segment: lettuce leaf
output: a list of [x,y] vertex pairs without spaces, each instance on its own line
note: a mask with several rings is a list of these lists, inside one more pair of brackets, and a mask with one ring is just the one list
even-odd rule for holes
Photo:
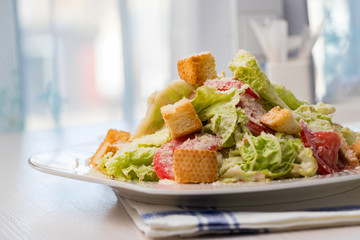
[[239,156],[234,156],[232,157],[228,157],[223,160],[220,166],[218,171],[220,176],[219,179],[221,182],[235,182],[241,179],[242,180],[251,181],[252,179],[252,175],[256,174],[254,173],[256,172],[247,172],[242,169],[240,164],[242,163],[242,158]]
[[260,172],[266,176],[271,178],[278,177],[284,175],[291,169],[293,161],[295,160],[295,154],[294,147],[287,141],[281,141],[273,135],[264,133],[257,137],[246,134],[243,141],[245,143],[240,146],[240,153],[243,159],[243,163],[241,165],[242,169],[247,172]]
[[160,147],[171,140],[171,137],[168,129],[166,128],[161,130],[160,130],[153,134],[143,136],[143,137],[133,140],[129,145],[130,149],[132,147],[136,148],[137,147]]
[[236,108],[236,106],[239,102],[240,98],[240,93],[245,91],[246,87],[243,89],[232,89],[224,92],[218,91],[214,88],[205,85],[198,88],[196,96],[191,102],[201,121],[206,123],[203,130],[210,132],[222,139],[222,147],[230,147],[235,145],[234,134],[236,127],[238,123],[247,120],[247,117],[241,108]]
[[276,91],[279,96],[287,105],[291,110],[294,110],[300,107],[301,105],[306,104],[307,104],[307,102],[302,100],[297,99],[293,93],[284,86],[280,84],[273,84],[274,87]]
[[304,147],[297,155],[293,165],[293,167],[289,173],[290,177],[309,177],[314,176],[318,169],[318,165],[317,161],[313,155],[311,148],[306,148]]
[[[132,166],[136,166],[137,168],[141,166],[148,166],[152,164],[153,158],[158,148],[154,147],[140,147],[142,148],[131,149],[127,149],[123,151],[119,151],[116,155],[106,161],[105,165],[107,173],[116,178],[133,180],[142,178],[140,176],[132,174],[129,174],[129,170],[125,170]],[[137,173],[134,170],[133,173]],[[154,177],[152,180],[156,180]]]
[[329,104],[326,104],[321,102],[314,105],[313,105],[316,111],[324,115],[326,115],[330,118],[332,118],[332,115],[335,113],[336,109],[335,107]]
[[137,165],[132,165],[127,168],[123,169],[122,172],[128,180],[129,179],[130,179],[142,181],[158,181],[159,179],[157,175],[153,166],[151,165],[146,166],[144,165],[135,166]]
[[149,135],[136,139],[128,144],[125,149],[120,149],[115,155],[111,154],[108,154],[102,158],[98,164],[98,167],[102,173],[119,179],[128,180],[153,181],[157,181],[158,179],[157,175],[156,175],[152,165],[153,159],[154,156],[159,147],[166,143],[171,139],[169,133],[168,129],[163,129],[153,134]]
[[277,133],[274,135],[263,133],[260,136],[256,137],[246,133],[243,140],[236,145],[236,149],[230,151],[222,161],[219,168],[219,174],[221,182],[231,182],[239,180],[254,181],[268,179],[278,179],[286,177],[292,177],[313,176],[316,172],[318,167],[316,159],[313,156],[311,149],[303,146],[301,139],[282,133]]
[[286,134],[282,133],[276,133],[275,136],[280,139],[287,141],[293,145],[296,156],[292,166],[291,172],[290,170],[286,175],[285,178],[302,177],[308,177],[312,176],[316,173],[318,168],[318,164],[317,161],[313,155],[311,148],[305,148],[301,139],[297,138],[295,138],[291,135]]
[[255,137],[247,133],[245,133],[243,140],[237,144],[236,149],[230,152],[229,157],[224,159],[219,169],[220,179],[223,181],[227,179],[231,181],[238,179],[249,181],[255,181],[258,179],[270,178],[269,179],[279,178],[289,172],[295,159],[295,147],[288,141],[278,138],[270,134],[263,133],[259,136]]
[[349,145],[350,146],[356,141],[359,139],[360,139],[360,133],[358,132],[352,131],[350,128],[346,127],[345,128],[341,128],[340,131],[343,135],[345,137],[346,141]]
[[332,113],[329,113],[329,110],[327,106],[323,104],[311,105],[304,104],[294,111],[293,112],[296,120],[299,121],[301,120],[299,119],[303,119],[313,131],[326,131],[333,130],[334,126],[331,120],[332,117]]
[[156,92],[151,95],[148,100],[148,105],[146,114],[139,124],[137,128],[131,138],[134,139],[141,137],[145,135],[154,133],[160,129],[164,126],[164,121],[161,113],[160,108],[165,105],[172,104],[180,100],[184,97],[187,97],[191,95],[195,89],[195,87],[182,80],[178,80],[170,83],[166,88],[159,92]]
[[250,85],[252,89],[253,89],[264,99],[269,102],[274,106],[279,106],[283,108],[289,108],[278,95],[275,89],[271,84],[269,80],[262,70],[261,70],[259,65],[254,56],[250,53],[244,50],[240,49],[237,53],[236,57],[229,62],[229,67],[233,73],[234,77],[243,82]]

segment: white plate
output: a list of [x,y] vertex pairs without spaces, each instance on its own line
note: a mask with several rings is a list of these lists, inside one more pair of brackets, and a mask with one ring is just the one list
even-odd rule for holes
[[179,205],[196,207],[200,206],[225,207],[240,207],[298,202],[303,200],[316,199],[349,191],[360,186],[360,170],[354,170],[328,175],[297,179],[283,180],[268,182],[257,182],[226,184],[172,184],[134,181],[122,182],[94,174],[89,168],[87,164],[87,160],[96,150],[98,143],[89,143],[36,154],[30,157],[29,164],[34,168],[42,172],[63,177],[108,185],[114,189],[116,193],[123,197],[142,202],[158,204]]

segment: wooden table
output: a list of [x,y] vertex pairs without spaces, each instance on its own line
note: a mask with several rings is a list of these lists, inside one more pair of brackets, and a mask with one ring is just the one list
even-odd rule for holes
[[[90,141],[104,135],[109,127],[113,127],[125,129],[125,126],[114,123],[97,126],[85,126],[54,130],[1,134],[0,139],[1,166],[0,171],[0,239],[108,239],[146,239],[142,232],[138,230],[115,195],[111,188],[98,184],[73,180],[46,174],[36,171],[28,165],[27,160],[34,153],[52,149],[63,146],[69,146]],[[332,239],[359,239],[360,233],[360,226],[348,226],[345,227],[255,235],[242,236],[241,239],[314,239],[322,238],[327,240]],[[211,236],[201,237],[201,239],[237,239],[241,236],[235,236]],[[351,125],[360,129],[360,122]],[[356,190],[359,198],[360,205],[360,190]]]

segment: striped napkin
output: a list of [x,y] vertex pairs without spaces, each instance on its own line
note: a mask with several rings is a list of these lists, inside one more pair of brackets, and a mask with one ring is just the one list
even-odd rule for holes
[[[360,224],[360,193],[360,189],[355,191],[326,198],[294,203],[273,205],[269,206],[256,206],[245,209],[247,210],[208,208],[191,208],[180,206],[171,206],[147,204],[129,200],[119,197],[128,213],[138,227],[147,237],[160,238],[175,236],[187,237],[208,234],[231,234],[254,233],[260,233],[295,230],[303,229]],[[338,204],[357,203],[356,205],[337,206]],[[308,208],[305,206],[324,206],[316,208]],[[306,209],[304,210],[288,210],[290,209]]]

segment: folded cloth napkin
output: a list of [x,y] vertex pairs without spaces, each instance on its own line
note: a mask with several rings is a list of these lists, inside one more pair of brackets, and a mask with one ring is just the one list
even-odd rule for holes
[[360,205],[340,207],[332,207],[292,211],[272,211],[274,212],[228,210],[212,208],[190,208],[178,206],[170,206],[146,204],[125,199],[119,198],[123,204],[128,213],[140,230],[144,232],[147,237],[164,237],[177,236],[186,237],[207,234],[224,234],[259,233],[314,228],[355,224],[360,224]]

